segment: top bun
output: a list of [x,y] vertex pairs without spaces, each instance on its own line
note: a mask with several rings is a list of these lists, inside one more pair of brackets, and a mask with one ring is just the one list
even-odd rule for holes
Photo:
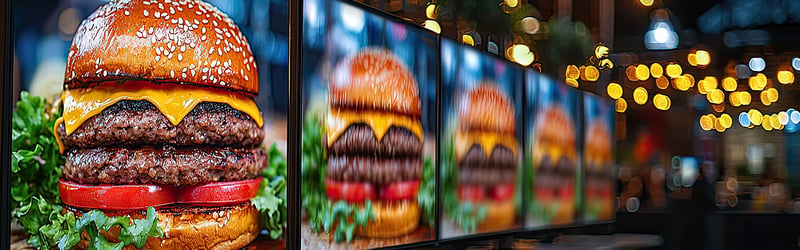
[[229,17],[210,4],[197,0],[186,0],[178,1],[135,0],[131,1],[114,1],[101,7],[84,20],[77,30],[68,54],[65,77],[68,88],[86,88],[103,81],[121,79],[140,79],[171,83],[196,85],[242,91],[254,95],[258,94],[258,79],[256,65],[249,44],[238,28]]
[[421,104],[417,82],[412,74],[398,57],[389,51],[375,48],[365,48],[356,54],[339,62],[333,72],[329,86],[329,93],[330,103],[333,108],[341,107],[385,111],[400,113],[415,116],[421,116]]
[[484,80],[481,84],[462,95],[459,101],[458,110],[458,118],[461,123],[461,129],[464,131],[471,131],[471,130],[509,134],[516,133],[515,109],[506,94],[493,82]]
[[[537,139],[537,143],[546,148],[560,152],[571,159],[575,159],[576,155],[576,139],[575,134],[576,130],[574,122],[568,115],[566,111],[559,105],[555,105],[537,114],[535,118],[535,131]],[[559,155],[551,155],[553,161],[557,160]],[[540,152],[545,150],[536,150]]]
[[593,121],[586,130],[587,131],[585,141],[585,153],[587,161],[597,161],[601,163],[610,162],[612,161],[612,145],[614,142],[609,128],[605,124],[598,120]]

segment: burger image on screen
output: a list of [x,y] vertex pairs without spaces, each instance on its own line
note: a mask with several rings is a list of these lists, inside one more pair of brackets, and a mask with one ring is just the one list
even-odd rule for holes
[[[114,1],[102,6],[80,24],[68,53],[64,90],[62,95],[63,117],[56,121],[55,132],[60,149],[66,158],[59,189],[65,212],[72,212],[79,216],[92,209],[100,209],[108,216],[129,216],[133,219],[143,218],[147,207],[155,207],[163,234],[161,238],[147,238],[145,249],[233,249],[245,247],[260,233],[260,214],[249,200],[257,194],[261,180],[261,171],[267,164],[267,156],[260,147],[265,133],[260,111],[253,99],[258,93],[258,80],[256,66],[248,42],[231,19],[214,7],[201,1],[138,1]],[[119,229],[102,233],[113,242]],[[85,248],[88,243],[85,235],[79,246]]]
[[418,228],[421,215],[417,197],[423,165],[422,153],[424,140],[421,122],[421,103],[416,79],[399,58],[390,52],[379,48],[366,48],[340,61],[332,73],[328,89],[328,103],[323,143],[327,148],[326,196],[330,201],[342,201],[359,206],[370,200],[376,218],[368,222],[365,227],[358,226],[355,230],[356,235],[373,238],[391,238],[406,235]]
[[534,166],[533,195],[541,214],[534,216],[548,224],[563,224],[573,222],[575,209],[575,193],[577,154],[577,146],[575,138],[576,130],[574,123],[564,108],[559,105],[554,105],[543,110],[536,115],[534,129],[534,145],[531,149]]
[[586,129],[584,146],[586,190],[586,204],[584,204],[587,211],[586,215],[591,219],[598,220],[608,220],[613,219],[614,211],[614,186],[612,173],[613,169],[613,152],[612,148],[614,143],[611,131],[601,118],[595,118]]
[[513,104],[501,89],[495,83],[486,81],[462,95],[458,101],[457,110],[459,125],[454,137],[455,153],[458,175],[458,185],[457,190],[460,203],[471,202],[477,205],[484,205],[488,207],[487,214],[484,220],[477,222],[477,228],[478,233],[508,229],[515,224],[517,214],[514,200],[518,161],[518,144],[515,136],[516,130],[515,109]]

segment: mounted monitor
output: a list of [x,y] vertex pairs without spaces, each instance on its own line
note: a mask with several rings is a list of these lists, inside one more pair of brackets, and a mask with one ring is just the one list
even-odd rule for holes
[[575,225],[580,207],[580,163],[579,144],[581,135],[579,105],[580,93],[567,85],[553,80],[532,70],[528,70],[526,76],[527,95],[526,106],[527,119],[525,125],[527,132],[524,170],[526,179],[525,186],[527,195],[524,200],[527,206],[525,229],[548,229]]
[[521,148],[519,142],[522,137],[522,103],[523,69],[503,59],[449,39],[441,38],[441,124],[442,128],[440,153],[441,197],[442,206],[440,228],[441,239],[465,238],[481,234],[513,231],[521,228],[522,223],[520,185]]
[[436,126],[437,36],[416,26],[399,22],[392,17],[349,2],[330,0],[303,0],[302,45],[302,81],[301,182],[300,197],[301,201],[300,244],[303,249],[375,248],[431,241],[435,239],[435,173],[433,161],[436,150]]
[[584,93],[583,98],[583,164],[582,180],[583,188],[583,198],[581,215],[583,224],[592,224],[613,222],[615,217],[616,202],[615,198],[616,186],[616,179],[614,174],[615,164],[615,113],[613,101],[590,93]]

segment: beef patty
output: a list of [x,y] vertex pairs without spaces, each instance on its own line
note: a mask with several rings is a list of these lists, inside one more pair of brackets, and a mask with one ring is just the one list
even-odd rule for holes
[[398,127],[391,127],[379,142],[375,136],[371,128],[365,124],[352,124],[328,149],[330,154],[337,155],[378,155],[384,157],[417,156],[422,155],[423,144],[418,137],[407,129]]
[[421,157],[401,158],[380,158],[364,156],[359,156],[333,155],[328,157],[327,178],[333,180],[347,182],[367,182],[379,185],[388,184],[400,181],[415,180],[420,179],[422,172],[423,162]]
[[199,103],[177,126],[172,125],[166,117],[154,105],[147,101],[123,100],[112,105],[97,115],[88,119],[77,129],[67,136],[63,123],[56,130],[66,148],[88,148],[125,146],[146,144],[151,145],[170,144],[180,146],[200,145],[207,146],[228,146],[249,148],[258,146],[263,140],[265,133],[250,116],[232,108],[227,104],[210,102]]
[[168,145],[154,148],[146,147],[133,149],[125,148],[111,148],[71,149],[66,152],[66,161],[63,172],[65,179],[84,184],[160,184],[177,186],[184,185],[192,185],[257,178],[268,163],[268,156],[260,149],[238,149],[225,147],[217,148],[206,147],[196,148],[177,148]]
[[490,168],[494,169],[498,168],[509,169],[516,169],[518,161],[511,150],[501,145],[495,146],[488,158],[485,154],[484,151],[480,145],[476,144],[471,147],[467,153],[459,163],[459,168]]

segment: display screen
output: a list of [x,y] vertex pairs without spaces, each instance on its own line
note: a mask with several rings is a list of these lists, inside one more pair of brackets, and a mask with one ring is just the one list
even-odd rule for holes
[[442,39],[441,46],[441,122],[442,126],[440,154],[442,203],[441,224],[441,237],[445,238],[515,229],[521,226],[521,215],[518,174],[520,163],[520,146],[518,142],[522,134],[521,124],[522,84],[523,71],[507,61],[447,39]]
[[568,225],[576,223],[576,213],[580,205],[579,170],[579,156],[578,145],[580,132],[578,107],[579,93],[565,84],[557,82],[541,74],[529,70],[526,77],[527,95],[527,145],[525,154],[526,162],[525,166],[526,176],[531,180],[524,182],[529,191],[526,201],[528,211],[526,222],[526,228],[538,228]]
[[585,93],[583,100],[584,129],[583,154],[583,167],[582,180],[583,188],[582,219],[584,223],[608,222],[614,219],[616,205],[615,198],[614,158],[615,140],[615,111],[611,102],[592,94]]
[[353,248],[376,248],[434,240],[435,188],[434,158],[436,147],[435,138],[437,41],[435,34],[414,26],[403,24],[374,13],[358,5],[338,1],[304,0],[303,5],[302,56],[302,98],[303,126],[301,134],[301,247],[307,249]]

